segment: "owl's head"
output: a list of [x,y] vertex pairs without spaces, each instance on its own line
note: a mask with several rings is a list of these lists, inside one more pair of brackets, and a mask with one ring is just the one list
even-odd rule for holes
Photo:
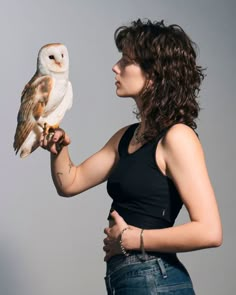
[[68,51],[65,45],[64,45],[60,43],[52,43],[50,44],[44,45],[40,50],[38,54],[38,56],[37,67],[41,74],[46,75],[56,73],[54,74],[68,72],[69,64],[69,60]]

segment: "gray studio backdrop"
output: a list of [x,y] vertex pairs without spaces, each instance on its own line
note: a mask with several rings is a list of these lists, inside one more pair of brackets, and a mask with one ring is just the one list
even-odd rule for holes
[[[52,42],[62,42],[67,45],[70,56],[70,76],[74,91],[74,102],[72,110],[66,114],[62,125],[73,139],[70,148],[73,161],[77,164],[99,149],[118,128],[136,121],[132,112],[134,107],[133,101],[127,98],[117,98],[115,94],[114,75],[110,69],[120,56],[115,47],[113,39],[113,31],[119,26],[139,17],[159,20],[164,19],[167,24],[179,23],[199,46],[199,60],[203,67],[207,67],[207,76],[204,82],[200,98],[202,110],[198,124],[198,130],[205,152],[210,176],[215,189],[224,227],[224,243],[222,247],[210,250],[203,250],[179,255],[191,274],[197,294],[204,295],[235,294],[235,191],[232,186],[235,181],[235,103],[235,19],[235,2],[230,0],[220,1],[149,0],[145,1],[134,0],[106,1],[76,0],[6,1],[0,0],[1,76],[0,124],[1,128],[1,159],[0,178],[1,182],[0,203],[0,295],[76,295],[105,294],[104,278],[105,266],[103,260],[102,241],[104,237],[103,230],[107,223],[106,219],[111,201],[107,194],[105,183],[73,198],[66,199],[58,196],[51,181],[49,165],[49,154],[40,149],[24,161],[14,154],[12,146],[21,91],[35,71],[38,50],[44,44]],[[176,223],[185,222],[188,218],[186,211],[183,209]]]

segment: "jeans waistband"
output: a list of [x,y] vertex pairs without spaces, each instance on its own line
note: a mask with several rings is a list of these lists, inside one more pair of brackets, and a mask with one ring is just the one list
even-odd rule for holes
[[163,261],[169,263],[175,263],[180,260],[178,260],[176,253],[164,253],[154,252],[150,252],[143,254],[138,251],[132,251],[129,256],[125,256],[122,254],[114,256],[107,262],[107,269],[113,270],[122,265],[123,266],[139,262],[143,262],[148,261],[153,259],[162,258]]

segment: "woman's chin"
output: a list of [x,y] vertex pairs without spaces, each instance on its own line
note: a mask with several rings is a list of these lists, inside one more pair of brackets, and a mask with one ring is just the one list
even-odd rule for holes
[[129,97],[131,96],[127,93],[121,91],[120,92],[118,88],[116,91],[116,95],[119,97]]

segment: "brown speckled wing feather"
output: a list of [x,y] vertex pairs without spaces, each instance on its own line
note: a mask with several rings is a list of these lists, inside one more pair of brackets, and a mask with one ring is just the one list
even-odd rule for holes
[[41,76],[42,78],[42,75],[37,72],[36,72],[29,82],[26,84],[21,94],[21,101],[22,101],[25,95],[25,94],[27,91],[31,86],[34,82],[36,80]]
[[49,76],[43,76],[37,78],[35,77],[28,83],[22,93],[20,111],[19,109],[17,120],[17,126],[14,139],[14,143],[13,145],[16,152],[17,153],[31,131],[33,129],[39,118],[43,113],[46,105],[48,101],[51,90],[53,86],[53,79]]

